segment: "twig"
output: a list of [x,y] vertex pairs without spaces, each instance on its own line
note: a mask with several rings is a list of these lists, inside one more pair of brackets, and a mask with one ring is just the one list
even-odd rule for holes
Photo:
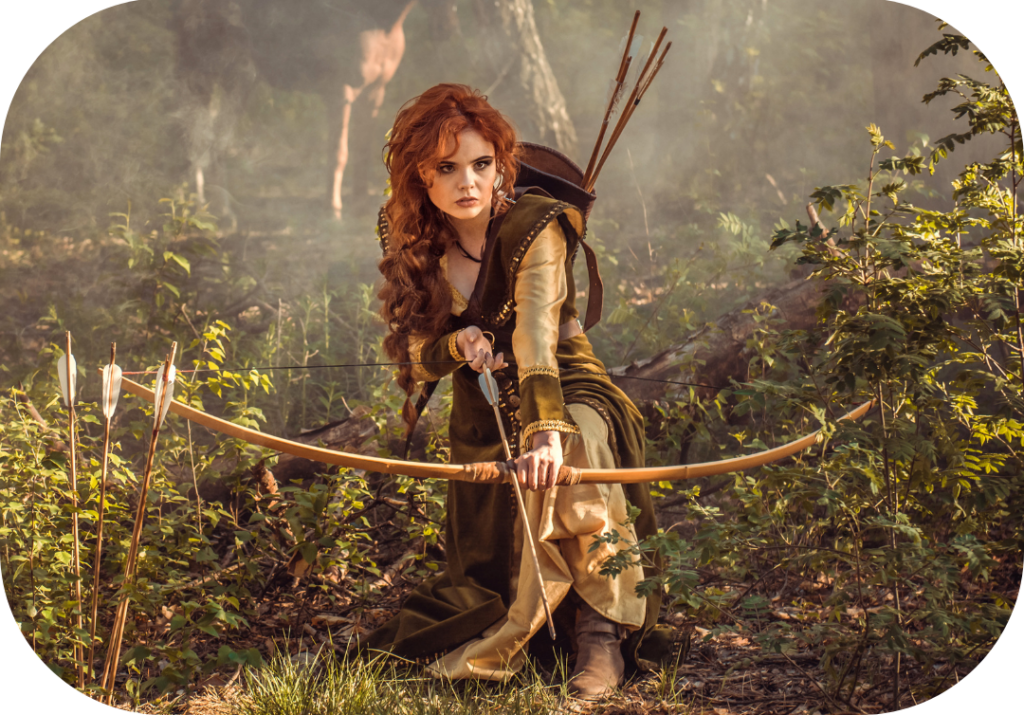
[[[801,672],[833,707],[838,706],[840,703],[827,693],[812,676],[792,659],[788,654],[781,653],[791,665]],[[850,702],[849,707],[853,708],[856,712],[866,715],[865,711]]]
[[34,405],[28,395],[21,386],[12,390],[16,398],[25,406],[33,420],[37,423],[50,442],[52,447],[57,451],[65,452],[69,449],[65,443],[54,429],[50,427]]
[[494,81],[482,94],[486,96],[494,92],[500,85],[514,65],[518,58],[513,56]]
[[404,568],[408,560],[416,556],[420,547],[420,542],[414,542],[413,546],[392,563],[379,578],[369,584],[366,588],[371,591],[392,586],[394,580],[397,576]]
[[653,251],[650,242],[650,236],[647,211],[645,201],[636,175],[633,161],[628,147],[626,151],[632,177],[640,199],[644,217],[645,233],[648,239],[649,255],[653,263]]

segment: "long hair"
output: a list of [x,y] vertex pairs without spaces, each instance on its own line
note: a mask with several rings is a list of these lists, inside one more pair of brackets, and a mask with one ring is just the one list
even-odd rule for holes
[[[382,302],[380,313],[389,328],[383,347],[392,360],[409,363],[409,336],[413,333],[435,338],[444,332],[450,316],[451,294],[441,270],[439,260],[455,239],[446,215],[429,200],[427,189],[439,162],[457,148],[458,134],[472,128],[494,146],[496,169],[500,183],[492,194],[492,205],[497,213],[506,210],[503,194],[511,192],[518,166],[515,131],[508,119],[488,104],[485,96],[465,85],[438,84],[404,105],[398,114],[384,150],[384,162],[390,176],[391,194],[384,208],[389,227],[388,251],[379,264],[384,280],[378,295]],[[410,396],[415,388],[411,365],[402,365],[399,371],[398,383]],[[411,426],[416,419],[408,401],[402,413],[407,425]]]

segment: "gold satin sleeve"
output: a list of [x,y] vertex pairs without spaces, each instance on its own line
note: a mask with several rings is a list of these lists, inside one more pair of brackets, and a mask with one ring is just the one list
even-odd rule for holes
[[[524,256],[516,274],[514,291],[516,318],[516,327],[513,333],[512,345],[517,364],[520,384],[522,430],[521,435],[524,451],[530,448],[529,438],[536,432],[552,430],[577,435],[580,429],[566,418],[559,377],[556,348],[558,342],[560,309],[568,294],[565,267],[567,256],[566,238],[556,219],[540,232]],[[582,230],[582,218],[576,211],[568,211],[567,216]]]
[[557,376],[556,346],[558,341],[559,311],[567,296],[567,284],[565,276],[566,247],[564,235],[557,221],[553,221],[541,231],[523,257],[516,276],[514,289],[516,324],[512,340],[513,351],[519,366],[519,380],[523,380],[538,370],[549,369]]

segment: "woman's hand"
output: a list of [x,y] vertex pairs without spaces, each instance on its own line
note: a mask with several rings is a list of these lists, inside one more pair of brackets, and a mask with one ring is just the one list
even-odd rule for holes
[[535,433],[532,437],[532,449],[515,460],[516,476],[521,486],[534,491],[545,490],[555,486],[559,469],[562,465],[563,459],[561,433],[554,431],[544,431]]
[[507,366],[503,359],[503,353],[498,353],[496,356],[492,355],[492,345],[481,330],[475,326],[470,326],[461,331],[455,339],[460,352],[466,359],[472,369],[478,372],[483,372],[484,366],[488,367],[491,371],[499,370]]

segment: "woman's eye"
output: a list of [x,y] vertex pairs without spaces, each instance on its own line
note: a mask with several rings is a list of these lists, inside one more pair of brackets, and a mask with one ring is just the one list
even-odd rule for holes
[[442,174],[450,174],[455,168],[451,165],[441,165],[437,171]]
[[478,170],[482,170],[490,166],[492,162],[488,159],[489,160],[484,160],[478,161],[476,165]]

